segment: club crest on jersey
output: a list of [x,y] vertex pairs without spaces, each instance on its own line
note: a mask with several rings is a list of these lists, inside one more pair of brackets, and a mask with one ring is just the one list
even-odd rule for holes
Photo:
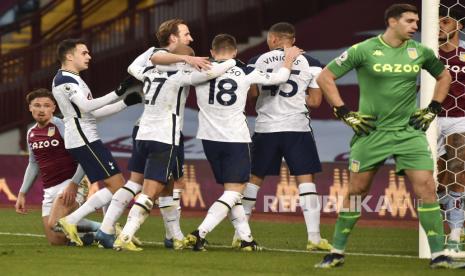
[[360,161],[356,160],[352,160],[350,166],[350,171],[355,172],[355,173],[359,172],[360,166]]
[[418,58],[418,54],[416,48],[407,48],[407,51],[408,55],[411,59],[415,59]]
[[463,62],[465,62],[465,52],[460,52],[459,55],[459,60]]
[[51,137],[55,135],[55,127],[53,126],[54,127],[49,127],[48,130],[47,136]]
[[69,91],[71,89],[70,85],[66,84],[65,83],[64,89],[65,87],[65,90]]

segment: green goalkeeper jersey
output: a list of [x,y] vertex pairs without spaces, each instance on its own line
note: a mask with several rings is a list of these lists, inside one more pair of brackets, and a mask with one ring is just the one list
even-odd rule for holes
[[432,50],[416,41],[412,40],[405,41],[401,46],[394,48],[385,43],[380,35],[352,46],[340,56],[328,64],[328,69],[339,78],[352,69],[356,69],[360,90],[359,109],[360,113],[377,116],[376,127],[381,130],[392,130],[404,128],[408,124],[409,118],[416,109],[416,85],[417,77],[423,69],[427,70],[433,77],[437,77],[444,69],[444,65],[438,60]]

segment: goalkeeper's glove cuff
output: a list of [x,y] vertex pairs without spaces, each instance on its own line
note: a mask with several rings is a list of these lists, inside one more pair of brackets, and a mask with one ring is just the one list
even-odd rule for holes
[[428,107],[428,109],[432,112],[437,115],[438,114],[440,113],[442,109],[441,105],[442,104],[434,100],[432,100]]
[[345,118],[344,117],[344,116],[351,112],[350,111],[345,105],[343,105],[338,107],[334,106],[333,109],[334,115],[339,119]]

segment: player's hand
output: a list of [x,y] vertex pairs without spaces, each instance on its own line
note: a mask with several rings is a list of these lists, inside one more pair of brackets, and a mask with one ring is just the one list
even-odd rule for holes
[[421,131],[426,131],[429,127],[431,123],[440,112],[441,112],[442,108],[440,103],[438,102],[433,100],[426,108],[417,110],[416,112],[412,114],[409,121],[409,125],[413,126],[416,129],[423,130]]
[[78,187],[79,186],[72,182],[70,182],[67,187],[63,190],[63,192],[60,197],[61,197],[65,206],[69,206],[73,205],[76,200],[76,196],[78,188]]
[[123,102],[124,102],[126,106],[129,106],[137,104],[142,102],[142,99],[139,93],[138,92],[134,92],[129,94],[124,98]]
[[285,58],[289,59],[293,62],[298,56],[304,52],[303,50],[295,46],[291,46],[293,47],[285,48],[284,49]]
[[209,70],[211,66],[211,62],[210,62],[208,57],[201,57],[189,56],[185,56],[185,62],[189,64],[193,67],[200,71],[201,70]]
[[17,200],[15,205],[15,209],[17,213],[22,214],[27,214],[26,203],[26,198],[25,194],[20,192],[18,195]]
[[132,76],[128,76],[119,84],[118,88],[115,89],[115,93],[119,96],[121,96],[125,93],[127,89],[138,82],[140,81],[138,80]]
[[349,111],[345,105],[338,107],[333,107],[333,111],[335,116],[340,119],[345,123],[352,128],[357,136],[365,136],[369,135],[371,131],[375,130],[376,128],[373,122],[377,119],[376,116],[359,114],[359,112]]

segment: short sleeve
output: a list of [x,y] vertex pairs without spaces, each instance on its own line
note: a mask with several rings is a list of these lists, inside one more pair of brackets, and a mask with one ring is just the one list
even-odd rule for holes
[[364,59],[363,55],[363,51],[360,49],[359,44],[355,44],[350,48],[346,51],[344,51],[341,55],[330,62],[326,67],[338,78],[344,75],[351,70],[360,66]]
[[438,76],[444,71],[445,67],[443,63],[436,57],[433,50],[427,47],[424,47],[423,55],[425,60],[423,64],[423,69],[424,69],[430,73],[433,77],[437,77]]

